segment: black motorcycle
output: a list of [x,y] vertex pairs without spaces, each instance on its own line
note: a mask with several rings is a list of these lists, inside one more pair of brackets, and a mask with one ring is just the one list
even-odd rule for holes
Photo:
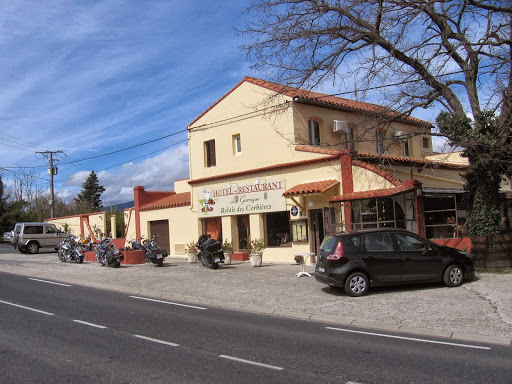
[[118,250],[113,243],[111,238],[104,238],[100,243],[96,245],[96,261],[102,266],[106,265],[111,266],[118,269],[124,257],[123,253]]
[[155,233],[150,241],[146,240],[142,240],[141,236],[142,243],[138,240],[134,240],[130,241],[131,246],[133,250],[145,250],[145,258],[147,263],[151,262],[159,267],[163,267],[164,258],[168,256],[168,252],[164,249],[160,249],[156,240],[156,238],[159,236]]
[[218,241],[214,239],[211,239],[211,235],[207,234],[200,236],[196,245],[198,252],[197,256],[199,261],[201,262],[203,266],[208,267],[215,270],[219,268],[219,264],[224,262],[224,254],[222,250],[222,244]]

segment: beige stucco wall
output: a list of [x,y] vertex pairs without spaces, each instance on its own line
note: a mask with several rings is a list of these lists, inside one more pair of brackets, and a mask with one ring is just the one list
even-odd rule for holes
[[[344,133],[332,132],[334,120],[347,121],[354,133],[354,149],[360,153],[376,154],[376,129],[380,130],[384,135],[384,155],[395,156],[403,156],[402,144],[393,136],[396,131],[410,132],[409,144],[410,156],[420,158],[432,154],[432,147],[430,130],[419,126],[396,121],[383,124],[378,122],[373,117],[365,115],[302,104],[294,104],[294,127],[298,144],[305,144],[309,141],[308,132],[308,120],[315,120],[319,123],[321,144],[333,149],[345,149],[346,139]],[[423,138],[429,138],[429,148],[423,148]]]
[[[55,224],[59,229],[64,229],[64,224],[67,224],[69,227],[70,233],[77,236],[81,235],[80,215],[76,215],[74,216],[70,216],[51,219],[44,220],[47,222]],[[95,227],[99,229],[105,235],[106,221],[106,213],[102,212],[99,212],[88,215],[91,228],[94,232]],[[89,235],[89,231],[84,221],[84,237],[87,237]]]
[[412,178],[421,182],[424,187],[456,188],[463,188],[464,183],[461,175],[464,170],[450,169],[439,169],[427,167],[417,167],[395,166],[393,168],[389,167],[385,167],[386,170],[394,175],[398,179],[402,181],[407,180]]
[[356,166],[352,166],[353,180],[353,187],[354,192],[358,192],[362,191],[382,189],[393,188],[394,186],[392,183],[385,179],[381,176],[369,170]]
[[[184,250],[185,244],[189,243],[192,241],[197,242],[199,235],[199,224],[197,215],[190,211],[190,206],[180,207],[140,212],[140,221],[141,235],[148,239],[150,222],[158,220],[169,220],[169,232],[170,248],[169,253],[173,256],[185,256]],[[132,239],[135,239],[135,232]]]
[[69,217],[64,217],[44,220],[46,222],[55,224],[58,229],[64,231],[64,224],[68,224],[68,232],[76,236],[80,236],[81,232],[80,221],[80,216],[67,216]]

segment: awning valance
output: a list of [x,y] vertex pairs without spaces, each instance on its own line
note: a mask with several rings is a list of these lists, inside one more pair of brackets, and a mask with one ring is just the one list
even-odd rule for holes
[[368,199],[382,197],[388,197],[402,193],[417,189],[421,189],[421,182],[414,180],[408,180],[393,188],[383,189],[364,191],[354,192],[332,197],[327,201],[332,202],[340,202],[358,200]]
[[334,179],[319,181],[303,183],[290,188],[283,193],[283,196],[288,197],[292,196],[309,194],[314,193],[323,193],[332,188],[339,185],[339,181]]

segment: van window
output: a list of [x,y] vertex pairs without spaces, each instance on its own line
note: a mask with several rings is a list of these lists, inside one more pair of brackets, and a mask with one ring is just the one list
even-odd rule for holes
[[37,226],[25,226],[24,230],[24,234],[43,234],[43,226],[39,226],[39,225]]
[[57,233],[57,234],[59,233],[58,229],[54,226],[46,226],[46,233],[49,234],[53,234]]

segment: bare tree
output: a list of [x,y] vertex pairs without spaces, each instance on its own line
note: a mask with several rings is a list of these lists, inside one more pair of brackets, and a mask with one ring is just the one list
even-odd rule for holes
[[[446,0],[442,1],[422,0],[256,0],[247,11],[247,27],[240,33],[250,42],[243,47],[257,69],[269,71],[275,81],[291,86],[309,89],[327,81],[345,88],[349,87],[362,99],[372,90],[379,89],[382,97],[380,103],[408,115],[418,108],[433,108],[436,112],[443,111],[437,120],[439,132],[448,138],[451,145],[464,148],[464,155],[470,159],[470,170],[466,182],[470,197],[470,223],[473,216],[473,233],[488,234],[499,232],[499,188],[502,177],[512,175],[511,127],[512,123],[512,2],[508,0]],[[474,215],[473,204],[477,200],[483,214]],[[483,178],[489,182],[483,190],[480,182]],[[475,221],[487,220],[479,229]]]

